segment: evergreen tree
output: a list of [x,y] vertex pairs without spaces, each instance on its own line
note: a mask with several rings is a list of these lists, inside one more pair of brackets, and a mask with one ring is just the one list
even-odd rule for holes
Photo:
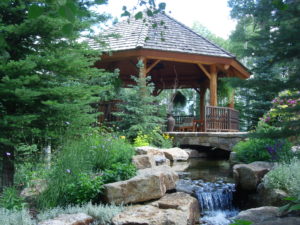
[[[79,135],[87,130],[92,122],[96,122],[96,114],[92,113],[91,103],[99,101],[99,96],[101,92],[110,88],[102,84],[114,76],[92,67],[94,62],[99,56],[99,52],[90,49],[86,43],[77,42],[81,32],[87,30],[95,21],[99,22],[106,17],[89,12],[89,8],[95,1],[64,1],[65,11],[59,10],[57,4],[44,4],[34,5],[30,0],[11,0],[0,2],[0,48],[1,52],[0,70],[0,163],[2,162],[3,185],[12,185],[13,175],[13,164],[15,157],[18,157],[18,145],[23,144],[29,145],[37,144],[40,150],[47,145],[51,144],[54,148],[68,135]],[[72,16],[72,32],[66,32],[70,21],[62,17],[57,17],[57,13],[65,15],[70,10],[76,11],[80,17]],[[32,14],[38,14],[33,18]]]
[[[249,110],[253,110],[254,113],[260,111],[255,117],[261,116],[267,109],[271,107],[271,101],[280,91],[289,90],[295,95],[290,97],[294,99],[299,99],[300,80],[299,76],[300,70],[299,61],[300,63],[300,48],[299,43],[300,29],[300,4],[298,0],[261,0],[257,1],[253,0],[248,1],[238,0],[230,0],[229,5],[232,9],[231,13],[232,17],[239,20],[237,29],[232,38],[238,40],[239,52],[244,52],[243,55],[253,66],[254,78],[247,81],[245,87],[249,89],[253,98],[249,98],[248,102],[253,103]],[[278,134],[273,133],[273,137],[299,135],[300,127],[299,117],[295,116],[294,119],[281,124],[281,128]],[[299,110],[298,106],[291,109],[281,109],[290,114],[293,110],[294,115],[298,115]]]

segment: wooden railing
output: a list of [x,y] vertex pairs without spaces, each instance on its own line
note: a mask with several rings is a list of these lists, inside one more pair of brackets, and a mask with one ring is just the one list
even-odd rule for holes
[[204,125],[205,123],[205,128],[204,128],[206,132],[222,132],[239,131],[239,113],[238,111],[231,108],[225,107],[206,106],[205,113],[205,118]]
[[204,120],[200,120],[192,116],[174,116],[176,122],[175,131],[181,131],[180,127],[186,125],[183,125],[185,120],[192,118],[194,120],[194,124],[192,125],[191,129],[196,132],[232,132],[239,131],[239,113],[238,111],[231,108],[226,107],[222,107],[206,106]]

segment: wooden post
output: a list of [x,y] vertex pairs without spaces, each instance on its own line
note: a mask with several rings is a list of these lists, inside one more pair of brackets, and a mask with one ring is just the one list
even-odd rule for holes
[[145,57],[140,57],[138,58],[138,62],[137,66],[139,70],[139,78],[140,84],[142,88],[141,89],[142,95],[145,95],[146,91],[146,74],[147,76],[146,71],[147,71],[146,66],[146,62],[147,62]]
[[216,65],[211,65],[210,68],[210,73],[211,77],[210,82],[210,105],[213,106],[217,106],[217,72]]
[[200,120],[203,121],[204,121],[205,113],[205,95],[207,88],[205,87],[201,87],[200,90]]
[[234,102],[235,104],[234,99],[235,93],[233,90],[231,94],[229,97],[229,102],[228,107],[234,109]]

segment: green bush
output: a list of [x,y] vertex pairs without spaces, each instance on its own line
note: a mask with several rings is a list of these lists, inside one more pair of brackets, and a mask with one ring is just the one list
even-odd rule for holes
[[272,170],[265,176],[263,180],[264,184],[267,188],[279,189],[284,190],[290,195],[293,197],[300,198],[300,172],[299,174],[300,168],[300,160],[298,159],[294,159],[289,163],[285,163],[279,164],[276,168]]
[[[104,174],[104,171],[117,169],[113,166],[118,163],[129,166],[131,163],[131,159],[134,153],[134,150],[132,146],[124,140],[110,135],[100,136],[97,131],[94,131],[80,139],[66,142],[66,143],[58,154],[47,179],[48,181],[48,187],[44,193],[43,192],[39,198],[39,205],[43,208],[50,208],[58,206],[64,206],[70,204],[82,203],[94,200],[101,192],[104,180],[97,175]],[[127,173],[127,175],[115,176],[121,179],[126,179],[133,173]]]
[[5,208],[11,210],[20,210],[26,206],[25,200],[21,197],[20,198],[19,191],[14,187],[6,187],[0,197],[0,208]]
[[249,163],[256,161],[280,161],[289,160],[292,156],[291,145],[288,141],[282,140],[265,139],[251,138],[248,140],[239,142],[233,147],[233,151],[237,153],[237,159],[242,162]]
[[103,188],[103,177],[92,174],[82,173],[78,175],[74,181],[75,182],[73,182],[66,185],[66,202],[68,202],[72,204],[76,203],[77,204],[85,203],[91,200],[94,200],[102,190]]
[[103,179],[105,183],[110,183],[114,182],[128,179],[136,175],[136,167],[130,164],[129,164],[115,163],[117,164],[113,164],[110,169],[105,170],[103,175]]

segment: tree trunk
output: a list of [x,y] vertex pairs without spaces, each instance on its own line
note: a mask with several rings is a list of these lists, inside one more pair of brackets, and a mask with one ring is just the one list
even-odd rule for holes
[[14,167],[14,149],[13,147],[1,144],[0,146],[1,150],[2,169],[1,180],[1,189],[8,186],[12,186],[13,184],[15,168]]

